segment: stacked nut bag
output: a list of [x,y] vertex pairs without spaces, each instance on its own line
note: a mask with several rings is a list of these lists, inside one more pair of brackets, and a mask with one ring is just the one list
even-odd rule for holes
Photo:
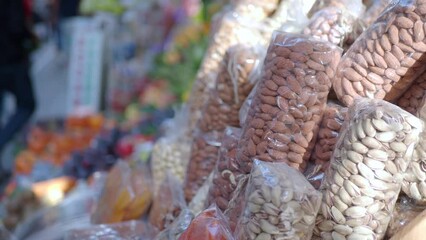
[[[424,103],[426,72],[425,56],[426,0],[372,1],[364,6],[358,1],[319,0],[311,11],[310,20],[294,28],[296,33],[274,31],[264,59],[259,59],[260,69],[247,71],[247,67],[254,68],[247,59],[255,52],[253,43],[226,41],[221,37],[232,38],[236,32],[221,30],[227,15],[216,22],[214,38],[200,70],[200,75],[195,83],[190,102],[191,118],[200,112],[190,130],[196,132],[191,152],[191,162],[188,166],[184,190],[193,182],[198,188],[205,183],[208,176],[212,177],[203,211],[183,234],[185,240],[204,232],[212,239],[385,239],[394,235],[404,240],[405,225],[423,209],[426,199],[426,144]],[[254,14],[253,19],[259,23],[282,11],[284,5],[292,1],[247,1],[241,0],[231,10],[241,20],[245,14]],[[321,187],[317,191],[303,175],[310,164],[324,171]],[[260,36],[258,43],[264,42],[267,27],[260,31],[253,21],[251,36]],[[187,201],[192,199],[197,190],[185,191]],[[216,236],[211,225],[212,220],[220,231]],[[284,26],[294,20],[285,19],[281,29],[292,29]],[[405,206],[402,199],[410,199],[410,207]],[[238,114],[245,100],[244,114]]]

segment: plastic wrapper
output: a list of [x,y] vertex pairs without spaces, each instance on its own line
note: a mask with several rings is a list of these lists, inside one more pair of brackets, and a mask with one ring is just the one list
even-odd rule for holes
[[262,46],[235,45],[228,50],[224,58],[224,62],[218,75],[215,88],[210,94],[209,100],[204,108],[203,114],[198,124],[199,129],[204,132],[215,131],[223,131],[228,126],[239,127],[239,111],[243,103],[260,77],[260,68],[264,55]]
[[393,236],[390,240],[414,240],[423,239],[425,235],[426,223],[426,210],[422,212],[415,218],[411,221]]
[[[417,202],[422,204],[426,204],[426,133],[425,131],[420,134],[419,141],[414,151],[412,159],[410,163],[406,172],[404,172],[404,180],[402,186],[402,191]],[[425,97],[420,104],[421,105],[417,111],[417,115],[420,117],[424,125],[426,120],[425,109],[426,111]]]
[[202,113],[202,109],[208,99],[209,91],[214,88],[217,75],[218,74],[226,52],[228,48],[236,44],[262,44],[263,39],[259,32],[253,30],[249,20],[239,16],[233,15],[233,12],[230,12],[220,21],[216,31],[211,38],[211,41],[197,74],[195,81],[192,87],[191,94],[188,103],[190,110],[190,129],[195,129],[195,126],[200,118]]
[[197,192],[200,187],[201,187],[215,167],[218,158],[223,132],[210,132],[208,133],[201,133],[195,138],[193,143],[192,143],[190,159],[187,170],[186,178],[184,184],[184,192],[186,201],[190,202]]
[[363,24],[367,27],[371,25],[380,15],[392,1],[390,0],[373,0],[372,4],[371,5],[363,15],[361,19],[362,19]]
[[234,191],[231,195],[231,198],[226,209],[224,213],[227,218],[228,218],[231,230],[234,232],[237,226],[239,220],[243,213],[244,208],[244,204],[242,204],[245,199],[245,192],[250,174],[243,174],[245,175],[240,175],[238,180],[237,185]]
[[396,204],[395,208],[393,212],[392,216],[386,235],[389,239],[390,238],[400,231],[402,227],[406,226],[408,224],[418,215],[424,210],[425,210],[426,206],[421,206],[417,205],[414,201],[406,196],[401,196]]
[[148,209],[151,203],[152,197],[152,180],[149,172],[148,167],[136,161],[125,162],[120,160],[111,170],[106,180],[105,186],[102,192],[96,208],[91,217],[92,222],[96,224],[106,223],[113,223],[136,219],[142,216]]
[[361,1],[355,0],[357,1],[349,0],[316,0],[313,4],[313,5],[310,9],[308,16],[311,17],[316,13],[320,11],[325,8],[331,7],[335,7],[341,9],[345,9],[345,8],[349,10],[353,13],[353,15],[359,16],[360,14],[364,12],[365,8]]
[[207,199],[207,206],[215,203],[220,210],[224,212],[227,209],[229,201],[231,200],[232,194],[237,186],[238,181],[242,174],[238,169],[236,161],[236,153],[239,139],[241,135],[241,129],[228,127],[225,132],[219,151],[219,157],[217,163],[213,172],[213,176],[212,183],[209,188],[209,191]]
[[166,178],[161,185],[158,191],[153,199],[153,203],[150,211],[149,218],[149,222],[160,231],[170,225],[179,215],[182,209],[186,208],[186,204],[183,193],[182,184],[169,171]]
[[195,216],[199,214],[207,207],[206,204],[207,197],[209,189],[209,187],[212,183],[213,173],[211,173],[203,184],[196,193],[192,200],[191,201],[188,206],[191,211]]
[[187,229],[191,222],[194,216],[190,210],[188,209],[183,209],[177,219],[169,226],[155,237],[154,240],[174,240],[179,239],[180,235]]
[[86,228],[73,230],[69,231],[66,235],[65,240],[82,240],[103,239],[107,239],[124,240],[128,239],[139,240],[148,240],[154,238],[155,234],[149,226],[145,223],[141,221],[129,221],[125,222],[107,225],[97,225]]
[[426,10],[426,2],[421,1],[401,0],[393,4],[368,28],[363,33],[348,50],[341,60],[333,84],[334,90],[338,98],[344,105],[349,106],[353,103],[356,98],[365,97],[375,99],[383,99],[391,102],[396,100],[408,89],[415,79],[423,73],[426,68],[425,59],[423,56],[426,51],[426,40],[423,27],[426,20],[425,16]]
[[325,171],[328,167],[328,164],[330,160],[336,144],[338,139],[339,133],[344,121],[347,114],[348,110],[347,108],[332,102],[328,102],[321,123],[314,150],[311,156],[311,161],[318,165],[322,165],[322,169]]
[[407,169],[412,157],[413,151],[423,127],[420,119],[392,104],[385,101],[364,98],[360,100],[349,109],[349,117],[343,126],[331,160],[330,166],[327,170],[321,187],[323,195],[321,210],[316,220],[317,224],[314,234],[324,239],[353,239],[361,234],[366,239],[383,239],[402,185],[403,174]]
[[234,240],[234,239],[229,228],[228,222],[222,212],[214,205],[212,205],[197,216],[191,223],[187,230],[180,236],[179,240],[201,239],[210,240]]
[[246,174],[250,172],[253,157],[265,161],[276,161],[285,162],[289,165],[303,171],[306,165],[315,142],[315,139],[326,103],[327,96],[331,86],[331,81],[342,52],[341,49],[330,43],[316,40],[304,35],[275,32],[264,62],[262,78],[256,87],[247,117],[243,127],[243,131],[238,150],[238,166],[241,171]]
[[417,78],[407,91],[398,99],[397,104],[398,106],[407,111],[413,114],[417,114],[418,111],[421,106],[421,104],[426,92],[426,75],[425,73],[423,74]]
[[186,108],[184,108],[178,112],[175,117],[165,129],[165,135],[158,140],[156,142],[153,148],[151,160],[151,166],[154,185],[154,193],[156,193],[160,185],[166,177],[167,171],[170,171],[182,184],[185,179],[185,176],[190,154],[191,145],[191,141],[187,136],[188,126],[188,112]]
[[305,170],[304,174],[306,178],[311,184],[315,189],[319,189],[320,187],[325,174],[324,173],[326,168],[321,164],[319,165],[314,164],[310,162],[308,165],[307,169]]
[[295,239],[293,240],[311,239],[316,217],[320,207],[321,201],[321,193],[315,190],[312,186],[301,173],[284,163],[271,163],[255,160],[248,184],[246,188],[244,212],[239,221],[236,231],[236,236],[240,239]]

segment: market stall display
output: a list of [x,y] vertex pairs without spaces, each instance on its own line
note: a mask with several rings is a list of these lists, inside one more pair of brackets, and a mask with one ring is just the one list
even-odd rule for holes
[[401,189],[403,174],[407,169],[420,133],[423,129],[421,120],[406,112],[396,106],[381,100],[361,99],[349,109],[349,116],[343,127],[330,164],[321,187],[323,195],[323,199],[320,213],[317,219],[318,224],[315,232],[316,236],[327,239],[338,238],[353,238],[362,236],[366,239],[383,239],[390,220],[392,212]]
[[266,161],[278,161],[285,162],[291,166],[303,171],[310,156],[325,106],[328,93],[331,87],[331,81],[341,54],[341,49],[331,44],[302,35],[275,32],[270,45],[265,59],[262,78],[258,84],[244,125],[241,139],[238,147],[239,169],[246,173],[250,172],[253,157]]

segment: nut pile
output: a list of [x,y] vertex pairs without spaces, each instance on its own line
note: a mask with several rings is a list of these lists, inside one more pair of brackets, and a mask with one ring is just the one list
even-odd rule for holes
[[250,109],[243,128],[243,132],[238,149],[239,169],[245,173],[249,173],[251,169],[252,158],[256,158],[266,161],[280,161],[300,170],[304,169],[314,144],[314,136],[316,136],[331,85],[331,81],[341,54],[341,49],[330,43],[313,39],[305,35],[275,32],[264,62],[263,75],[255,90]]
[[228,48],[236,44],[252,44],[261,43],[262,38],[258,32],[251,27],[248,20],[238,16],[234,16],[231,12],[223,17],[220,22],[216,32],[212,38],[202,63],[199,69],[191,91],[191,95],[188,102],[190,109],[190,129],[194,129],[194,128],[201,116],[202,108],[207,101],[209,91],[215,86],[215,81],[225,54]]
[[239,239],[269,239],[273,240],[278,239],[307,240],[311,239],[312,233],[315,223],[316,214],[318,213],[321,201],[321,193],[315,190],[307,181],[302,174],[283,163],[269,163],[256,160],[246,190],[246,204],[243,214],[239,220],[236,232]]
[[334,152],[333,158],[327,171],[322,186],[323,200],[320,213],[317,219],[318,224],[314,233],[324,239],[382,239],[385,233],[401,188],[403,173],[406,169],[411,159],[415,144],[417,143],[419,134],[422,130],[422,123],[419,119],[397,107],[382,100],[376,100],[362,99],[352,106],[349,113],[349,121],[345,123]]
[[308,24],[303,31],[303,34],[309,35],[315,38],[330,42],[341,47],[345,41],[347,36],[353,31],[353,25],[355,21],[355,17],[348,13],[349,12],[337,7],[327,7],[315,13]]
[[234,191],[237,185],[238,180],[241,174],[238,170],[236,160],[236,151],[239,139],[241,134],[241,129],[235,128],[227,128],[224,135],[219,152],[219,157],[215,168],[213,173],[213,177],[212,184],[209,189],[209,192],[206,205],[209,206],[214,203],[218,206],[219,209],[224,212],[227,209],[229,201],[231,200],[231,195]]
[[317,138],[317,141],[315,145],[314,150],[312,154],[311,159],[316,165],[322,165],[322,169],[324,170],[328,168],[328,164],[331,158],[334,149],[338,139],[339,133],[347,114],[348,110],[347,108],[332,102],[329,102],[324,112]]
[[263,56],[261,47],[253,47],[239,44],[229,48],[225,56],[223,65],[218,75],[215,89],[211,93],[208,101],[204,107],[204,112],[198,124],[199,129],[204,132],[217,131],[223,131],[228,126],[239,127],[239,111],[243,103],[251,91],[260,74],[259,66]]
[[426,74],[422,74],[421,76],[417,78],[413,84],[401,97],[397,102],[397,105],[403,109],[413,114],[417,114],[419,109],[420,109],[424,97],[426,92]]
[[401,1],[395,4],[385,12],[363,33],[349,49],[340,62],[333,84],[334,89],[340,101],[349,106],[353,103],[355,98],[364,97],[394,101],[398,99],[401,95],[419,75],[423,73],[426,68],[425,59],[423,55],[426,51],[425,24],[426,4],[426,0],[418,0],[406,5],[405,1]]
[[189,203],[206,180],[214,168],[216,164],[218,156],[219,149],[221,141],[222,133],[210,133],[208,134],[200,134],[195,138],[193,143],[191,149],[190,159],[187,167],[186,176],[184,186],[184,192],[186,201]]

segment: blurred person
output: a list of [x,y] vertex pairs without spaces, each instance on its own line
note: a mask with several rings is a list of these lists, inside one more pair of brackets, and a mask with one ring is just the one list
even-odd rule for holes
[[[29,120],[35,109],[35,102],[32,84],[29,74],[29,54],[34,42],[34,36],[31,32],[29,26],[30,21],[28,19],[28,0],[0,0],[0,92],[9,92],[15,97],[16,105],[15,111],[5,124],[0,127],[0,154],[5,146],[23,127]],[[0,184],[7,182],[10,176],[10,171],[0,164]],[[0,158],[2,163],[6,162]]]

